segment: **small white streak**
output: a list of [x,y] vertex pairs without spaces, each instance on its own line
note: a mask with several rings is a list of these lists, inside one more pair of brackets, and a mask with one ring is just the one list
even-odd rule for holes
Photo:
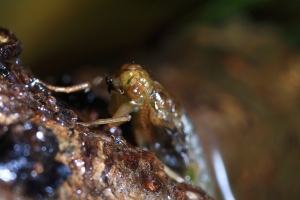
[[219,185],[220,189],[225,200],[235,200],[235,199],[231,191],[230,185],[228,179],[225,167],[222,159],[218,150],[214,149],[216,150],[213,150],[213,156],[212,154],[213,159],[213,163],[217,181]]

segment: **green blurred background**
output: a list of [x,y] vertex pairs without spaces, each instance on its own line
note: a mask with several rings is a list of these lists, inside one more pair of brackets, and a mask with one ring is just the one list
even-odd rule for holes
[[300,124],[300,55],[299,51],[300,39],[300,1],[251,0],[239,1],[235,0],[205,1],[197,0],[175,1],[136,1],[103,1],[35,1],[1,0],[0,26],[13,30],[25,47],[21,55],[24,66],[31,68],[34,74],[41,78],[61,76],[66,73],[79,77],[83,74],[89,73],[88,77],[93,77],[97,73],[104,73],[117,68],[124,63],[135,61],[146,67],[156,79],[160,80],[171,92],[175,94],[190,113],[199,131],[211,168],[213,168],[211,153],[216,148],[221,152],[228,174],[232,190],[236,199],[300,199],[298,184],[300,180]]

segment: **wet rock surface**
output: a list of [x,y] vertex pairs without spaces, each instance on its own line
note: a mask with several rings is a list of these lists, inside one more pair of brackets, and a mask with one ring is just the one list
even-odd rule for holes
[[211,199],[202,189],[184,184],[180,184],[171,179],[165,174],[162,163],[151,153],[129,145],[121,136],[105,133],[108,127],[89,128],[76,125],[77,115],[70,109],[52,95],[51,91],[34,77],[28,69],[23,67],[18,57],[22,49],[22,45],[12,33],[5,29],[0,29],[0,149],[0,199],[127,199]]

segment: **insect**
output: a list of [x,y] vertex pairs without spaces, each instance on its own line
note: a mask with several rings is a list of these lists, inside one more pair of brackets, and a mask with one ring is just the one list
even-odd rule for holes
[[109,92],[112,92],[111,112],[114,113],[113,118],[122,116],[133,112],[133,120],[135,136],[137,142],[139,146],[147,150],[155,153],[159,159],[177,173],[182,174],[186,171],[186,167],[189,162],[187,154],[187,147],[185,139],[186,136],[181,118],[183,114],[179,105],[163,87],[156,81],[152,80],[146,70],[143,69],[140,65],[134,64],[124,64],[116,75],[106,78]]
[[[130,120],[132,115],[132,120],[136,142],[141,148],[155,153],[158,158],[168,167],[169,174],[175,173],[182,177],[187,177],[194,183],[204,183],[200,186],[207,189],[207,184],[209,180],[203,154],[198,135],[191,120],[188,116],[186,112],[175,99],[159,82],[152,80],[147,71],[137,64],[124,64],[116,74],[106,77],[106,82],[108,86],[108,90],[112,95],[110,106],[110,110],[113,114],[112,118],[106,119],[102,119],[90,122],[78,122],[79,125],[88,126],[99,124],[108,124],[111,126],[117,126]],[[98,77],[89,82],[67,87],[58,87],[45,84],[49,89],[58,92],[72,92],[80,90],[89,90],[93,85],[97,85],[102,81],[102,77]]]
[[208,173],[198,135],[192,122],[185,111],[176,100],[159,82],[152,80],[147,71],[137,64],[124,64],[121,68],[115,75],[106,77],[106,81],[108,85],[108,90],[112,95],[110,109],[113,114],[113,118],[122,116],[130,113],[133,115],[132,120],[136,140],[139,146],[144,149],[155,153],[158,158],[174,172],[182,177],[186,177],[194,183],[207,189],[209,187]]

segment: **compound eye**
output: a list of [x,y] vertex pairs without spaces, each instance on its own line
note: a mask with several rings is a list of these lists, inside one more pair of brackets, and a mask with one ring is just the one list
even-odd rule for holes
[[129,87],[126,92],[127,96],[131,99],[136,99],[140,97],[142,93],[142,88],[140,86],[136,85],[133,85]]

